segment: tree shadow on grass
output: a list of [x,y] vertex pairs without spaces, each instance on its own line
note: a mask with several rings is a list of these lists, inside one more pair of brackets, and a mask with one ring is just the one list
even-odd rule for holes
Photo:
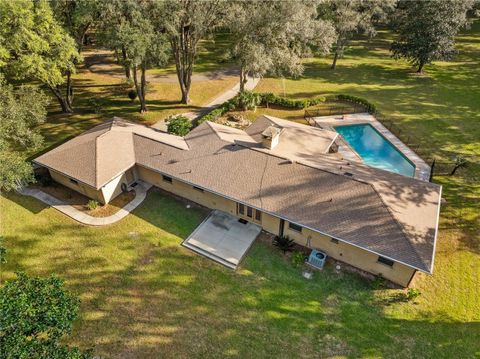
[[467,357],[480,350],[476,337],[480,330],[479,323],[461,321],[439,312],[391,315],[387,314],[396,305],[408,307],[408,303],[391,304],[388,310],[374,299],[376,295],[365,280],[353,274],[335,272],[329,268],[315,274],[311,282],[302,278],[300,270],[292,267],[277,250],[263,242],[255,243],[238,271],[231,271],[180,246],[181,239],[186,237],[203,218],[202,212],[194,208],[186,210],[183,202],[154,191],[132,215],[114,225],[101,228],[85,227],[55,215],[49,218],[48,225],[41,227],[31,222],[7,239],[16,257],[7,264],[9,271],[19,268],[44,275],[56,273],[66,280],[67,286],[82,299],[80,316],[70,342],[83,348],[93,345],[96,355],[112,357],[172,358],[187,357],[270,357],[289,358],[297,356],[310,357],[346,356],[350,357],[375,356],[392,357]]

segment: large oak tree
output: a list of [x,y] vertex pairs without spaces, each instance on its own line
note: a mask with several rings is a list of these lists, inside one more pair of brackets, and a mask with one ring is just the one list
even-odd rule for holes
[[6,82],[0,73],[0,191],[7,191],[20,187],[23,183],[33,181],[32,167],[29,163],[25,162],[25,154],[39,149],[42,143],[42,139],[37,126],[45,121],[47,99],[43,92],[32,86],[23,86],[16,88]]
[[18,80],[36,80],[47,86],[58,100],[63,112],[74,112],[60,86],[65,82],[66,72],[75,72],[75,63],[80,58],[73,40],[54,18],[49,3],[44,0],[33,1],[29,0],[18,0],[14,1],[0,0],[0,70],[10,78]]
[[320,4],[318,8],[321,18],[327,19],[332,21],[335,27],[337,37],[334,48],[334,57],[331,68],[335,70],[338,59],[342,57],[352,37],[356,34],[360,33],[372,37],[376,35],[375,24],[380,21],[385,21],[394,8],[396,0],[329,0]]
[[78,348],[68,346],[63,343],[64,337],[71,333],[73,321],[78,317],[79,300],[64,288],[64,282],[54,275],[47,278],[31,277],[23,273],[17,273],[17,277],[7,282],[0,290],[0,358],[38,358],[61,359],[88,359],[93,357],[91,351],[82,351]]
[[197,56],[197,50],[199,41],[204,38],[218,26],[222,22],[226,7],[226,2],[218,0],[203,1],[189,0],[167,0],[165,10],[165,20],[164,29],[168,35],[176,67],[176,71],[182,94],[181,102],[185,104],[190,102],[189,94],[190,90],[194,64]]
[[455,41],[455,36],[461,28],[465,27],[468,23],[467,13],[472,7],[475,1],[471,0],[434,0],[426,1],[411,0],[399,2],[393,23],[393,27],[398,36],[392,44],[391,49],[394,58],[405,58],[417,67],[417,72],[421,73],[425,65],[437,60],[449,60],[456,54]]
[[104,3],[101,11],[103,19],[101,29],[103,42],[111,49],[124,52],[124,65],[132,76],[140,104],[140,112],[147,112],[146,97],[146,87],[147,83],[146,74],[147,69],[152,66],[162,66],[166,64],[169,56],[169,45],[166,35],[161,31],[164,17],[164,4],[160,2],[129,0],[117,0]]
[[309,1],[260,1],[250,0],[231,3],[227,18],[227,27],[231,30],[232,44],[231,54],[234,61],[238,64],[240,72],[240,92],[244,91],[245,84],[249,76],[260,77],[268,72],[280,76],[287,75],[298,76],[303,72],[302,57],[310,56],[312,47],[317,53],[328,53],[335,38],[334,29],[330,23],[317,18],[315,2]]

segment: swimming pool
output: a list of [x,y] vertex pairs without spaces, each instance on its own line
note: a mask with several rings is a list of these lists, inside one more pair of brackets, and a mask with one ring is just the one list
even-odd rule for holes
[[415,172],[415,165],[410,161],[395,147],[370,124],[358,124],[354,125],[335,126],[335,129],[348,143],[358,154],[363,160],[365,164],[374,167],[401,174],[405,176],[413,177]]

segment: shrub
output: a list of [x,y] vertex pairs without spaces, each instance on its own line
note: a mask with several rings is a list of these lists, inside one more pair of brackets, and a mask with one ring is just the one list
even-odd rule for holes
[[454,175],[459,168],[462,168],[467,166],[468,162],[464,157],[459,155],[460,156],[456,156],[454,160],[454,165],[449,175],[452,176]]
[[288,251],[290,251],[293,249],[294,245],[294,241],[287,236],[277,236],[276,238],[275,236],[274,243],[272,243],[285,253],[284,254]]
[[296,100],[278,96],[272,93],[260,93],[261,100],[261,104],[268,106],[268,105],[272,104],[290,108],[304,109],[305,108],[316,105],[325,101],[325,97],[319,97],[311,99]]
[[407,301],[411,301],[415,299],[421,294],[419,290],[415,288],[408,288],[407,292],[406,293],[406,299]]
[[136,91],[132,89],[133,90],[128,91],[128,96],[132,102],[136,99],[137,96],[137,92]]
[[376,113],[377,109],[375,105],[371,103],[367,100],[356,96],[341,94],[337,95],[336,94],[336,99],[340,101],[350,102],[353,103],[358,104],[364,107],[365,107],[366,111],[372,114]]
[[191,122],[187,117],[183,116],[178,116],[174,117],[170,117],[167,121],[168,125],[167,124],[167,129],[169,133],[174,134],[180,136],[185,136],[190,131],[192,127],[192,123]]
[[319,97],[312,99],[300,100],[290,99],[278,96],[271,93],[256,93],[248,91],[244,91],[244,92],[225,102],[197,120],[196,120],[195,125],[197,126],[206,121],[214,121],[226,113],[233,110],[238,109],[245,110],[245,108],[249,109],[253,109],[260,104],[268,106],[269,104],[273,104],[285,107],[302,109],[308,107],[316,105],[326,101],[325,97]]
[[36,182],[40,184],[41,187],[47,187],[53,184],[53,180],[50,175],[48,171],[47,172],[43,172],[35,174],[35,178]]
[[380,274],[379,274],[372,283],[373,290],[374,289],[380,289],[385,288],[386,284],[386,282],[382,275]]
[[99,114],[102,110],[101,104],[99,100],[95,98],[90,98],[88,101],[88,105],[92,108],[95,113]]
[[292,262],[293,266],[298,268],[299,267],[303,265],[306,259],[306,257],[304,253],[300,251],[294,251],[292,255]]
[[89,200],[87,204],[87,208],[90,210],[95,210],[98,206],[98,201],[94,200]]
[[261,95],[253,92],[251,91],[245,91],[238,94],[238,95],[234,97],[236,104],[238,108],[244,110],[242,111],[251,110],[255,110],[257,106],[261,103],[262,99]]
[[45,278],[39,277],[31,277],[23,273],[17,273],[15,278],[7,282],[0,290],[0,325],[1,329],[0,334],[1,351],[0,358],[72,358],[81,359],[94,358],[91,351],[81,352],[79,348],[68,346],[63,342],[72,332],[73,324],[78,316],[79,304],[79,299],[66,289],[63,281],[54,275]]

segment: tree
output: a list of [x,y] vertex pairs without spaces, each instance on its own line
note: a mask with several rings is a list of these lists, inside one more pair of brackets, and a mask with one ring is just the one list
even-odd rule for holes
[[146,72],[148,68],[155,65],[162,66],[166,64],[168,60],[169,52],[168,42],[165,34],[159,31],[161,26],[154,27],[153,22],[162,20],[163,3],[131,0],[126,1],[120,0],[106,2],[101,15],[108,20],[102,23],[103,40],[106,45],[113,50],[120,50],[125,53],[124,64],[132,75],[135,88],[140,104],[140,112],[147,112],[146,99]]
[[332,21],[334,25],[337,37],[334,49],[334,58],[331,67],[334,71],[338,58],[342,57],[347,46],[351,38],[357,33],[362,33],[367,36],[372,37],[376,35],[375,24],[376,22],[385,20],[387,16],[395,7],[396,0],[329,0],[325,3],[322,3],[319,7],[319,11],[321,18],[327,19]]
[[75,347],[66,346],[62,342],[63,337],[71,333],[72,325],[78,314],[79,300],[64,288],[64,282],[54,275],[47,278],[30,277],[24,273],[17,273],[17,277],[4,285],[0,290],[0,348],[1,346],[0,357],[5,358],[66,358],[85,359],[93,357],[90,351],[84,352]]
[[228,17],[228,27],[232,34],[232,44],[231,55],[240,67],[240,92],[244,91],[248,76],[260,77],[269,72],[281,76],[285,74],[297,76],[304,72],[301,58],[311,54],[311,46],[319,53],[328,53],[335,36],[332,25],[322,20],[316,20],[317,13],[311,1],[253,1],[232,2]]
[[27,151],[31,152],[37,150],[42,143],[42,138],[38,129],[38,125],[44,122],[46,117],[46,111],[47,99],[43,92],[32,86],[22,86],[16,89],[11,85],[7,84],[0,74],[0,190],[5,191],[17,188],[24,182],[28,182],[33,180],[32,166],[26,162],[24,152]]
[[44,0],[35,1],[25,0],[10,1],[0,0],[0,68],[8,77],[18,80],[34,79],[46,85],[59,101],[63,112],[73,112],[72,108],[61,91],[60,85],[64,83],[64,76],[69,71],[74,73],[75,63],[79,56],[74,41],[55,20],[49,4]]
[[404,58],[417,67],[417,73],[422,73],[423,69],[425,65],[437,60],[450,60],[456,53],[454,37],[460,29],[468,25],[467,11],[472,8],[474,2],[471,0],[443,0],[417,1],[403,1],[399,2],[393,23],[393,29],[399,35],[392,44],[391,51],[395,59]]
[[[98,4],[98,0],[51,0],[50,4],[53,10],[55,17],[74,40],[78,52],[80,55],[83,49],[87,32],[99,17]],[[73,88],[72,73],[68,68],[66,71],[66,99],[69,105],[73,106]],[[73,64],[77,65],[76,60]]]
[[216,28],[221,22],[226,3],[219,0],[202,1],[188,0],[166,0],[165,21],[164,28],[168,36],[176,66],[176,70],[182,94],[181,103],[186,104],[190,102],[189,95],[194,64],[197,54],[197,48],[199,41]]

